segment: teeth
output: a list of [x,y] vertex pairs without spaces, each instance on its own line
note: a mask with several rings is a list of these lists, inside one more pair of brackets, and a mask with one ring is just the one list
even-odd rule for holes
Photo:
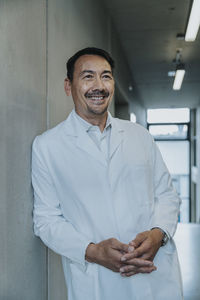
[[105,97],[88,97],[95,100],[101,100]]

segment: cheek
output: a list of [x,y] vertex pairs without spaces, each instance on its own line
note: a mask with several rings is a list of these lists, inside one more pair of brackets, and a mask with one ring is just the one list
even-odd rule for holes
[[79,93],[83,95],[85,95],[86,92],[90,91],[91,87],[91,84],[85,84],[79,89]]
[[109,89],[110,97],[111,99],[113,97],[114,93],[114,89]]
[[114,84],[110,83],[109,82],[106,86],[106,87],[112,95],[114,92]]

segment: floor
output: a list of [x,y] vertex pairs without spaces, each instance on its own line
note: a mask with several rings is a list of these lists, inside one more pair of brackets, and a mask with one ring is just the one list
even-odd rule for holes
[[195,224],[189,223],[191,224],[178,224],[177,231],[175,235],[175,240],[178,252],[181,268],[183,283],[184,296],[184,300],[200,300],[200,224]]

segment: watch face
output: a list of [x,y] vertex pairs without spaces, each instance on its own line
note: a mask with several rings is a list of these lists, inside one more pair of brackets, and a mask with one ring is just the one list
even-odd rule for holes
[[168,237],[166,233],[164,233],[164,236],[162,242],[162,246],[163,246],[167,243],[168,239]]

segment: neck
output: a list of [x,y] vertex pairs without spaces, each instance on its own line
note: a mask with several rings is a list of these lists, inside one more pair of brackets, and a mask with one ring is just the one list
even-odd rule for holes
[[98,126],[99,127],[101,132],[103,132],[104,128],[105,128],[108,115],[108,114],[107,110],[104,114],[100,115],[98,115],[94,114],[93,116],[90,116],[83,114],[79,111],[78,112],[75,108],[76,113],[83,119],[89,123],[95,126]]

